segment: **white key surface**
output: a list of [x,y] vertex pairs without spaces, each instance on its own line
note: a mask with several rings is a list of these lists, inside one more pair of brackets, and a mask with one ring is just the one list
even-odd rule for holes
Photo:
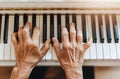
[[103,43],[103,49],[104,55],[104,59],[111,59],[110,54],[109,44],[107,43]]
[[120,58],[120,43],[118,43],[116,44],[117,50],[117,54],[119,60]]
[[[15,60],[15,53],[14,48],[12,43],[11,45],[11,60]],[[14,26],[14,16],[11,16],[11,20],[13,20],[11,22],[11,26]],[[15,28],[11,27],[11,32],[13,33],[14,32],[13,29]]]
[[[57,37],[57,15],[54,15],[54,37],[58,38]],[[52,50],[53,54],[52,59],[55,60],[57,60],[56,54],[54,49],[53,46],[51,52]]]
[[111,59],[117,59],[117,55],[116,44],[114,43],[110,43],[110,49]]
[[102,43],[98,43],[97,42],[96,47],[97,59],[103,59],[103,52]]
[[0,60],[3,60],[4,54],[4,44],[0,44]]
[[14,24],[10,24],[14,22],[11,21],[13,21],[12,16],[14,15],[10,15],[9,18],[8,31],[8,35],[9,33],[8,38],[8,43],[6,44],[5,45],[4,51],[5,49],[4,56],[4,60],[10,60],[10,54],[11,56],[10,48],[11,44],[10,46],[11,42],[11,34],[14,32],[12,31],[14,26],[10,26]]
[[2,20],[1,31],[1,35],[0,48],[0,60],[3,60],[4,56],[4,46],[3,41],[4,29],[5,16],[6,15],[2,15]]
[[90,56],[89,51],[90,53],[90,48],[88,48],[85,53],[84,58],[85,59],[90,59]]
[[21,15],[23,14],[19,15],[19,26],[23,26],[23,15]]
[[65,21],[65,15],[63,15],[65,14],[61,15],[61,26],[64,26],[64,28],[66,24]]
[[96,53],[96,44],[94,43],[92,43],[90,47],[90,59],[96,59],[97,58]]
[[[47,15],[47,39],[50,39],[50,15]],[[46,55],[46,60],[51,60],[52,58],[51,45],[50,47],[50,51],[49,49]]]

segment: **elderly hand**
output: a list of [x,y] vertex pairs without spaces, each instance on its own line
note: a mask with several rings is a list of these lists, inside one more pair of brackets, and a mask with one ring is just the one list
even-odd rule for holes
[[53,46],[55,50],[57,57],[60,63],[66,74],[67,79],[82,79],[82,68],[84,57],[85,51],[90,47],[91,43],[91,38],[87,43],[83,44],[82,43],[82,35],[81,31],[78,31],[76,32],[74,23],[71,23],[70,26],[70,38],[67,30],[64,26],[64,28],[62,28],[62,49],[60,49],[59,43],[57,39],[55,38],[53,38]]
[[11,39],[14,46],[16,58],[16,65],[14,69],[13,70],[11,77],[11,79],[28,79],[29,75],[31,71],[42,58],[46,53],[48,50],[50,46],[50,40],[47,40],[44,45],[40,50],[38,45],[39,41],[39,30],[36,26],[34,29],[32,34],[32,27],[30,23],[28,21],[28,24],[27,22],[23,28],[21,26],[19,29],[18,33],[13,33]]

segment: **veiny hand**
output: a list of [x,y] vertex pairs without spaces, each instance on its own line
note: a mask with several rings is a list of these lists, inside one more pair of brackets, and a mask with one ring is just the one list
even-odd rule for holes
[[18,31],[18,33],[13,33],[11,39],[14,46],[16,58],[16,65],[17,67],[21,67],[23,66],[29,68],[27,67],[32,68],[36,66],[36,65],[42,58],[46,53],[50,47],[50,40],[47,40],[44,45],[40,50],[38,45],[39,41],[39,30],[36,26],[33,30],[33,34],[32,31],[32,27],[30,23],[29,22],[25,24],[24,28],[20,27]]
[[85,51],[90,47],[91,43],[91,38],[87,43],[83,44],[82,43],[82,35],[81,31],[77,30],[79,31],[76,32],[74,23],[71,23],[70,26],[70,38],[67,30],[64,26],[64,28],[62,28],[62,49],[60,49],[59,43],[57,39],[55,38],[53,38],[53,46],[55,50],[57,57],[62,67],[65,71],[67,75],[70,75],[65,77],[67,77],[67,79],[82,79],[79,77],[73,77],[78,74],[76,73],[79,73],[80,70],[80,72],[83,70],[81,70],[83,63]]

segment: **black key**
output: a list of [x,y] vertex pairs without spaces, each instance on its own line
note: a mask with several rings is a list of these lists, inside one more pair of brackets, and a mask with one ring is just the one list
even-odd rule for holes
[[23,20],[24,26],[26,23],[27,21],[28,23],[28,16],[29,15],[25,14],[23,16]]
[[116,19],[116,15],[114,13],[112,16],[112,20],[114,33],[115,43],[118,43],[119,41],[119,34],[118,27]]
[[110,22],[109,21],[109,17],[106,13],[105,18],[106,27],[107,37],[108,43],[111,43],[112,38],[111,33]]
[[59,42],[61,43],[61,14],[57,14],[57,37]]
[[86,25],[86,21],[85,14],[82,14],[81,18],[82,16],[82,27],[83,37],[83,41],[84,43],[87,42],[87,36]]
[[92,34],[93,38],[92,36],[93,40],[93,43],[97,43],[97,35],[95,22],[95,15],[93,13],[91,16],[91,20],[92,30]]
[[15,14],[14,19],[14,32],[18,32],[19,24],[19,15],[17,14]]
[[7,14],[5,14],[5,21],[4,25],[5,23],[4,30],[4,40],[3,38],[5,44],[6,42],[7,44],[8,38],[8,29],[9,19],[9,15]]
[[2,24],[2,14],[0,14],[0,42],[1,40],[1,30],[2,26],[1,28]]
[[43,44],[47,39],[47,14],[43,14]]
[[75,29],[77,30],[76,23],[76,14],[72,14],[72,21],[75,25]]
[[54,36],[54,15],[52,14],[50,14],[50,38],[52,39]]
[[35,27],[36,25],[36,14],[32,14],[32,27]]
[[104,35],[104,32],[102,20],[102,15],[100,13],[98,16],[98,23],[100,35],[100,42],[103,43],[104,43],[104,37],[105,39]]
[[69,22],[70,24],[69,18],[69,14],[66,14],[65,17],[66,27],[69,33]]

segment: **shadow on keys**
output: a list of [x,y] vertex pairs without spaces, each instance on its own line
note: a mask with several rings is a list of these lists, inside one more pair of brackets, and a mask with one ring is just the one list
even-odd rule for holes
[[[35,67],[32,72],[29,78],[30,79],[66,79],[65,76],[65,74],[61,67],[57,66],[54,66],[50,67]],[[83,67],[83,76],[84,78],[82,79],[94,79],[94,68],[92,67]]]

